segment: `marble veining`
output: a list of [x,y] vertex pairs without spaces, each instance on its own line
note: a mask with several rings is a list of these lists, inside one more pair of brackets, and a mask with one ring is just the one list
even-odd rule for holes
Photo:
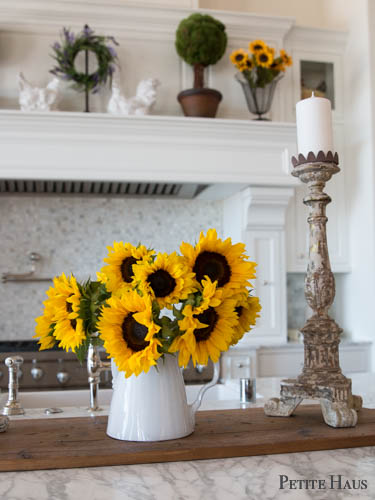
[[[141,242],[159,251],[168,252],[177,251],[182,240],[195,242],[199,236],[199,232],[215,226],[221,234],[222,224],[222,201],[214,202],[194,200],[169,200],[62,197],[7,197],[0,198],[0,220],[2,252],[0,273],[7,272],[19,273],[28,271],[29,263],[27,259],[28,252],[35,251],[43,256],[39,274],[45,277],[52,277],[63,272],[68,273],[72,272],[79,278],[85,279],[90,276],[95,279],[95,273],[103,264],[102,260],[107,254],[106,246],[112,245],[113,241],[129,241],[134,244]],[[0,340],[29,340],[33,334],[35,325],[34,318],[40,314],[48,282],[20,284],[14,283],[0,284],[1,301],[0,306],[0,313],[2,320],[0,326]]]
[[[361,448],[252,457],[242,457],[220,460],[208,460],[79,469],[2,473],[0,485],[0,499],[5,500],[73,500],[87,498],[94,500],[227,500],[270,500],[284,498],[291,500],[317,499],[322,500],[343,500],[358,498],[365,500],[373,500],[375,493],[375,447]],[[367,479],[367,490],[344,489],[306,490],[280,490],[280,475],[286,475],[291,479],[328,479],[330,475],[341,475],[343,479]]]

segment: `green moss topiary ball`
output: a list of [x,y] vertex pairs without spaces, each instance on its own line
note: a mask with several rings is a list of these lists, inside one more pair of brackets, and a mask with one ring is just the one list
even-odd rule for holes
[[193,65],[200,64],[204,66],[215,64],[223,55],[225,51],[227,43],[227,37],[224,24],[210,16],[196,13],[181,21],[176,32],[176,40],[175,44],[177,52],[188,64]]

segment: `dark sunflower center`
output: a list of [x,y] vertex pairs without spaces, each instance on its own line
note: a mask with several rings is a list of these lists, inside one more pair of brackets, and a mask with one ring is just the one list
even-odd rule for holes
[[264,53],[259,56],[259,60],[262,62],[267,62],[269,59],[268,55]]
[[134,274],[132,266],[138,261],[132,256],[125,258],[122,262],[120,268],[122,277],[124,281],[124,282],[129,283],[131,282],[134,275]]
[[209,325],[203,328],[199,328],[194,330],[194,335],[197,342],[207,340],[210,336],[216,325],[218,319],[218,315],[214,308],[210,307],[201,314],[193,316],[197,319],[202,323]]
[[242,54],[238,54],[235,56],[235,60],[238,61],[242,61],[244,57],[244,55]]
[[124,320],[122,326],[122,330],[123,338],[127,345],[132,351],[137,352],[142,350],[146,348],[149,344],[149,342],[144,340],[148,332],[148,328],[145,326],[139,323],[133,318],[133,314],[129,314]]
[[161,268],[148,276],[147,280],[155,294],[156,297],[165,297],[171,293],[176,287],[176,282],[174,278],[166,271]]
[[241,317],[243,310],[243,306],[237,306],[236,308],[235,306],[235,311],[238,315],[239,319]]
[[231,270],[226,258],[222,255],[218,253],[214,252],[205,251],[200,253],[195,262],[193,270],[195,273],[198,281],[201,282],[206,275],[210,278],[212,282],[218,281],[218,286],[221,287],[228,283],[231,277]]
[[[66,302],[66,309],[69,315],[72,311],[73,313],[73,308],[71,303],[70,302]],[[75,331],[77,324],[77,323],[76,319],[70,319],[71,326]],[[73,294],[69,295],[72,296],[72,295]]]
[[254,50],[257,51],[262,50],[263,48],[263,46],[258,44],[254,46]]

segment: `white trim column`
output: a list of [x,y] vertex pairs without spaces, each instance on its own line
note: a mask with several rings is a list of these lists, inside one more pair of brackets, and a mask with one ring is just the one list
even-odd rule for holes
[[260,299],[262,307],[261,318],[257,321],[257,326],[250,334],[246,335],[238,345],[239,348],[252,345],[259,345],[282,344],[287,342],[287,319],[286,252],[285,233],[286,211],[288,204],[294,193],[294,188],[276,187],[249,187],[240,193],[224,201],[224,216],[223,227],[225,236],[230,236],[234,242],[241,241],[245,243],[247,252],[251,260],[257,262],[257,277],[254,283],[255,293]]

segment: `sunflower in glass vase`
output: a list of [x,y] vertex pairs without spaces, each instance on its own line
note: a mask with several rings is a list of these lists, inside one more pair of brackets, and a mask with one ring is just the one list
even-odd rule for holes
[[266,120],[262,116],[270,110],[275,89],[277,84],[281,79],[287,67],[293,64],[292,58],[287,54],[285,50],[281,49],[279,55],[277,56],[274,48],[270,47],[262,40],[255,40],[249,43],[248,50],[238,49],[232,52],[230,56],[231,63],[240,71],[235,76],[237,80],[243,88],[249,111],[254,114],[258,115],[258,120]]

